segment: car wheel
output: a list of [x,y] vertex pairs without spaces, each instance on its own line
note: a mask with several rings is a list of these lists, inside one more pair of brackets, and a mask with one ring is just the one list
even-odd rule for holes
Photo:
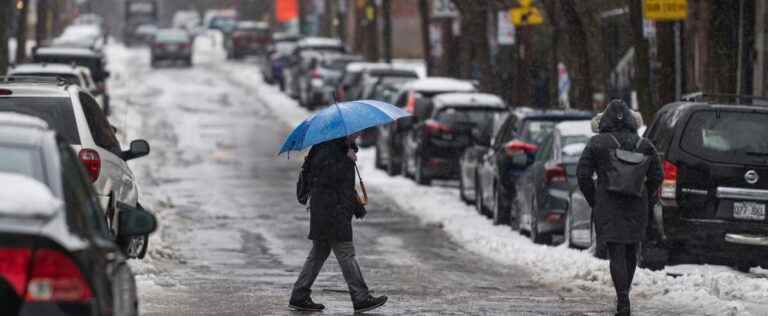
[[422,164],[422,159],[419,155],[415,159],[415,173],[414,177],[416,182],[421,185],[431,186],[431,179],[424,174],[424,172]]
[[401,167],[403,166],[398,165],[390,158],[389,162],[387,165],[387,172],[389,176],[396,176],[400,174],[401,172]]
[[498,185],[495,185],[493,193],[494,198],[493,217],[493,225],[505,225],[509,223],[510,219],[510,214],[509,209],[505,200],[504,199],[503,195],[499,193]]
[[142,259],[145,257],[148,247],[148,235],[143,235],[139,236],[122,237],[118,243],[127,257],[132,258]]
[[380,154],[380,150],[378,146],[376,146],[375,149],[375,158],[374,165],[376,169],[384,169],[384,165],[382,164]]
[[112,283],[113,299],[113,304],[112,309],[115,316],[138,316],[138,302],[135,278],[132,272],[128,266],[123,264],[116,269]]
[[666,266],[669,261],[669,252],[655,242],[651,241],[647,242],[641,243],[640,247],[638,265],[642,268],[646,268],[650,270],[655,271],[662,270]]
[[549,245],[552,241],[552,236],[549,234],[541,233],[538,228],[538,220],[536,214],[538,211],[538,204],[537,200],[533,197],[533,203],[531,211],[530,237],[532,241],[536,244],[544,244]]
[[469,204],[469,200],[466,194],[465,187],[465,182],[463,173],[461,173],[459,179],[459,188],[460,198],[462,202]]
[[590,242],[590,246],[588,250],[595,258],[603,259],[607,259],[608,257],[606,245],[603,243],[598,243],[596,233],[595,225],[593,222],[591,225]]
[[[518,208],[519,208],[516,203],[512,202],[509,208],[510,208],[509,225],[512,231],[519,231],[520,229],[520,217]],[[515,210],[515,212],[514,213],[511,211]]]
[[735,265],[734,268],[740,272],[745,273],[749,273],[751,269],[752,266],[753,265],[747,262],[743,262]]
[[482,188],[480,185],[479,177],[476,176],[475,181],[475,207],[478,213],[482,215],[484,215],[483,207],[483,203]]

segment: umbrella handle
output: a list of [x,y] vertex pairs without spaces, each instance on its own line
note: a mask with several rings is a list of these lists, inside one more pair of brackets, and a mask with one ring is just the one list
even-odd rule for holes
[[358,167],[355,162],[355,167],[356,173],[358,177],[361,189],[363,195],[361,199],[358,193],[358,201],[364,206],[368,204],[368,197],[366,188],[360,174]]

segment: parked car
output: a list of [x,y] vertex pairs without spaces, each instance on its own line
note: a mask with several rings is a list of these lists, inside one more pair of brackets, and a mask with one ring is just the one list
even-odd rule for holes
[[135,208],[139,206],[139,196],[138,187],[127,161],[147,155],[149,151],[149,144],[143,140],[132,140],[129,150],[123,150],[115,135],[114,129],[93,97],[78,86],[65,83],[61,84],[55,80],[51,82],[42,82],[13,77],[0,84],[0,112],[17,112],[41,118],[72,146],[89,175],[98,195],[100,204],[106,211],[109,226],[118,243],[128,256],[142,258],[146,253],[148,242],[148,236],[133,236],[120,231],[120,211],[119,204],[125,204]]
[[651,269],[660,269],[666,265],[691,261],[730,265],[746,272],[750,267],[768,262],[768,219],[765,214],[768,197],[768,169],[765,162],[768,155],[768,111],[765,107],[731,103],[705,96],[663,106],[645,134],[656,146],[663,164],[664,176],[659,195],[660,201],[654,208],[651,229],[641,250],[640,264]]
[[[59,64],[37,63],[32,63],[28,64],[22,64],[11,67],[8,71],[8,76],[15,76],[50,77],[62,79],[79,86],[93,95],[98,96],[99,91],[92,77],[90,70],[85,67],[74,65]],[[101,103],[103,111],[108,114],[111,109],[103,107],[103,99]]]
[[362,60],[362,56],[345,54],[341,55],[333,54],[328,55],[319,55],[319,58],[310,61],[309,68],[306,76],[299,77],[299,103],[304,107],[311,109],[337,101],[334,96],[335,88],[341,76],[341,72],[349,63]]
[[272,41],[271,31],[268,24],[264,22],[250,21],[239,21],[230,35],[225,42],[225,48],[227,52],[227,58],[232,59],[240,59],[247,56],[252,55],[260,56],[267,52]]
[[487,151],[480,159],[475,181],[475,205],[478,212],[491,216],[495,224],[511,224],[513,229],[517,229],[518,219],[511,216],[512,208],[516,197],[515,184],[519,176],[525,171],[525,167],[517,167],[513,164],[517,162],[523,162],[523,158],[533,160],[536,155],[536,149],[542,146],[544,142],[551,134],[557,124],[564,121],[587,120],[591,118],[592,113],[575,111],[535,111],[524,109],[517,109],[513,114],[508,116],[506,120],[493,136],[492,141]]
[[[68,142],[51,130],[45,122],[37,118],[13,113],[0,114],[0,158],[0,184],[4,188],[0,194],[0,257],[0,300],[4,315],[137,315],[138,301],[134,276],[123,255],[109,232],[102,209],[87,175]],[[121,230],[133,234],[150,234],[157,226],[156,219],[150,212],[121,205]]]
[[284,67],[285,92],[290,96],[294,98],[298,98],[300,89],[300,79],[309,75],[309,72],[314,63],[323,58],[330,58],[329,56],[337,56],[345,53],[346,49],[342,41],[338,39],[315,37],[309,37],[301,39],[297,42],[296,46],[287,60],[288,67]]
[[487,152],[490,148],[493,137],[501,127],[508,117],[509,113],[505,113],[501,115],[495,115],[493,119],[484,121],[471,130],[471,145],[465,149],[459,160],[459,196],[462,201],[469,204],[474,204],[475,200],[475,182],[480,160]]
[[360,99],[363,89],[362,85],[363,81],[363,71],[372,68],[385,68],[390,65],[386,63],[380,63],[364,62],[353,62],[348,64],[342,73],[337,85],[336,90],[338,98],[342,101],[348,101]]
[[427,185],[431,184],[432,179],[454,179],[459,177],[459,159],[464,152],[473,142],[471,131],[486,122],[493,121],[495,117],[508,113],[508,108],[502,99],[495,95],[483,93],[446,93],[433,97],[431,101],[415,107],[414,114],[418,121],[405,137],[403,159],[405,176],[412,176],[418,184]]
[[161,61],[172,61],[174,60],[183,62],[187,66],[192,66],[193,50],[193,39],[185,30],[179,29],[162,29],[157,32],[153,39],[150,50],[151,56],[151,65],[153,68],[158,66]]
[[301,37],[297,35],[281,33],[277,33],[273,35],[272,44],[268,50],[261,66],[262,76],[265,82],[269,84],[278,83],[282,92],[284,89],[285,80],[284,82],[283,70],[287,65],[289,56],[291,55]]
[[514,210],[517,212],[511,216],[517,223],[521,231],[527,232],[534,243],[551,244],[553,235],[562,235],[565,227],[565,214],[570,202],[568,198],[570,193],[578,187],[576,176],[577,164],[582,152],[589,140],[593,135],[590,124],[590,120],[560,122],[556,125],[550,135],[538,150],[534,159],[522,152],[517,154],[520,159],[513,159],[513,166],[525,170],[518,178],[515,184],[516,197]]
[[49,63],[74,64],[88,68],[96,85],[96,89],[90,92],[95,96],[101,98],[101,103],[104,109],[110,109],[110,95],[108,89],[107,80],[111,75],[106,66],[106,60],[105,56],[102,52],[84,48],[50,47],[38,47],[33,50],[32,58],[34,63]]
[[128,46],[135,45],[150,45],[159,28],[157,25],[151,24],[139,24],[131,34],[129,38],[126,38],[126,43]]
[[[441,94],[455,92],[476,92],[477,88],[473,82],[451,78],[435,77],[431,77],[412,81],[401,86],[394,99],[394,105],[407,110],[413,113],[417,105],[423,105],[431,103],[434,97]],[[397,122],[378,127],[378,136],[376,144],[376,152],[375,165],[379,168],[386,168],[389,175],[396,175],[401,172],[403,161],[403,150],[405,138],[413,126],[426,118],[413,117],[402,119]]]

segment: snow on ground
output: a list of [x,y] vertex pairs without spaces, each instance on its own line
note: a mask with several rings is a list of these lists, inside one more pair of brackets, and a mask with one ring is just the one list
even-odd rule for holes
[[[473,252],[494,259],[500,263],[527,267],[535,279],[545,284],[567,291],[599,292],[613,294],[607,261],[595,259],[587,253],[562,246],[553,247],[533,244],[528,238],[503,226],[495,226],[487,219],[460,201],[456,186],[420,186],[402,177],[390,177],[373,167],[373,150],[362,150],[359,156],[361,171],[372,192],[388,196],[403,210],[418,217],[426,224],[440,225],[457,242]],[[640,269],[635,277],[633,295],[640,302],[635,305],[652,310],[654,306],[678,306],[682,314],[725,315],[768,315],[768,271],[754,268],[751,274],[744,274],[726,267],[697,265],[671,267],[664,271],[656,272]],[[221,61],[214,65],[232,74],[233,80],[246,87],[251,87],[276,116],[286,123],[286,133],[310,114],[274,87],[264,84],[257,67],[250,64],[224,62],[223,52],[211,49],[211,41],[204,37],[197,41],[196,49],[205,53],[195,58]],[[151,291],[159,286],[174,282],[163,277],[162,268],[156,259],[173,257],[173,246],[163,239],[163,225],[152,237],[150,243],[151,250],[146,260],[130,262],[139,283],[140,291]],[[110,69],[116,74],[111,85],[115,96],[139,93],[136,89],[145,89],[151,85],[132,82],[135,53],[117,45],[109,45]],[[174,202],[162,190],[179,190],[171,184],[163,184],[151,192],[143,191],[142,199],[160,218],[161,223],[171,216]],[[138,113],[123,104],[115,104],[115,115],[110,119],[128,136],[141,135],[141,118]],[[197,140],[183,138],[185,127],[181,125],[176,132],[180,143],[195,148],[197,152],[217,152],[208,144],[202,144]],[[136,161],[133,168],[137,176],[151,174],[152,166],[164,163],[151,156]],[[156,104],[174,104],[184,101],[167,99],[170,94],[157,91]],[[228,89],[219,84],[205,89]],[[196,128],[200,122],[190,122],[188,128]],[[668,276],[667,271],[682,274],[678,277]],[[191,86],[189,91],[194,95],[199,86]],[[225,100],[234,104],[249,100]],[[220,152],[221,159],[226,160],[226,152]],[[156,82],[159,88],[164,87],[162,82]],[[201,174],[208,172],[202,167]],[[228,241],[227,236],[219,236]]]
[[[533,244],[529,238],[511,230],[506,226],[494,226],[490,220],[477,213],[474,208],[461,202],[456,186],[420,186],[403,177],[390,177],[384,172],[373,168],[374,150],[368,149],[360,151],[358,164],[371,191],[386,195],[396,202],[400,208],[420,218],[424,223],[441,225],[453,239],[471,251],[493,259],[501,263],[528,267],[534,278],[542,283],[568,291],[602,292],[612,296],[613,290],[607,261],[594,258],[585,251],[570,249],[563,245],[554,247]],[[639,306],[649,308],[675,306],[684,314],[694,311],[703,315],[768,315],[768,276],[763,269],[754,269],[752,274],[744,274],[727,267],[702,265],[682,265],[669,267],[664,271],[652,271],[638,268],[633,284],[633,297],[640,300]],[[226,65],[234,72],[237,79],[254,87],[265,103],[289,126],[294,127],[310,114],[277,88],[264,84],[258,71],[242,71],[242,65]],[[667,273],[682,275],[675,278]]]

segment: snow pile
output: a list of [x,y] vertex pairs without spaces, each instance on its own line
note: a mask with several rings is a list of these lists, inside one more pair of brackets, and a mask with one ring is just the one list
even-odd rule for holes
[[[563,245],[555,247],[533,244],[529,238],[511,230],[508,226],[494,226],[491,221],[460,201],[456,187],[435,186],[429,187],[415,185],[413,181],[400,177],[390,177],[385,173],[373,168],[374,154],[373,150],[361,150],[358,164],[371,191],[390,198],[402,209],[418,217],[426,224],[440,225],[456,241],[471,251],[493,259],[501,263],[526,267],[531,271],[533,278],[542,283],[566,291],[598,292],[610,297],[614,294],[607,261],[595,258],[587,252],[568,248]],[[726,267],[692,265],[669,267],[664,271],[638,270],[633,283],[633,297],[639,300],[636,305],[643,310],[653,311],[655,306],[663,306],[666,311],[672,306],[682,314],[723,315],[768,315],[768,306],[764,305],[768,297],[768,278],[738,272]],[[310,114],[272,86],[256,85],[262,100],[286,123],[293,127]],[[256,73],[240,72],[238,78],[251,84],[262,79]],[[681,276],[672,277],[668,273]]]
[[54,196],[48,187],[42,183],[29,177],[17,174],[0,172],[0,184],[3,188],[0,192],[0,214],[28,217],[29,216],[50,216],[62,206],[62,202]]

